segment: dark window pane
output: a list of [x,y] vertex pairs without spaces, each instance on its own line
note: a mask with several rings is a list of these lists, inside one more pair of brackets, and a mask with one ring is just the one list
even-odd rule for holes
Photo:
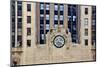
[[18,4],[22,4],[22,1],[17,1]]
[[88,46],[88,39],[85,40],[85,45]]
[[88,8],[85,8],[85,13],[87,16],[88,12]]
[[22,46],[22,36],[20,35],[17,36],[18,45],[19,47]]
[[46,24],[49,24],[50,23],[49,20],[46,20]]
[[31,40],[27,40],[27,46],[30,47],[31,45]]
[[40,10],[40,14],[44,14],[44,10]]
[[60,15],[63,15],[63,11],[60,11]]
[[54,21],[54,24],[58,24],[58,21]]
[[85,29],[85,36],[88,36],[88,29]]
[[18,10],[18,16],[22,16],[22,11],[20,10]]
[[31,35],[31,28],[27,28],[27,35]]
[[20,28],[22,28],[22,23],[18,22],[18,23],[17,27]]
[[15,47],[15,36],[12,36],[12,47]]
[[18,18],[18,22],[22,22],[22,18]]
[[40,30],[40,34],[44,34],[44,30]]
[[31,4],[27,4],[27,11],[31,11]]
[[58,11],[54,11],[54,14],[57,15],[58,15]]
[[20,10],[22,10],[22,5],[18,5],[17,9]]
[[51,12],[48,10],[46,10],[46,14],[49,14]]
[[63,24],[63,21],[60,21],[60,24]]
[[40,20],[40,24],[44,24],[44,20]]
[[27,16],[27,23],[31,23],[31,16]]

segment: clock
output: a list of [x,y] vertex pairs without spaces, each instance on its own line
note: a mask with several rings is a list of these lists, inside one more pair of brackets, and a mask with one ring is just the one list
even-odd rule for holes
[[65,42],[65,38],[63,36],[59,35],[55,36],[55,37],[53,41],[54,46],[57,46],[55,47],[60,48],[64,46]]

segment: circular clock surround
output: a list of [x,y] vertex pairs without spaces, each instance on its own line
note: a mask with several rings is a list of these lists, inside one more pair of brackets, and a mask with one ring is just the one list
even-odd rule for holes
[[57,35],[57,37],[56,35],[53,41],[54,46],[57,46],[55,47],[60,48],[64,46],[65,42],[65,38],[61,35]]

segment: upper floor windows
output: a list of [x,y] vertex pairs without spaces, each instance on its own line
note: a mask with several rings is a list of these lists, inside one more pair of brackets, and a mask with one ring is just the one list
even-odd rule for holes
[[50,9],[50,5],[48,4],[46,4],[46,10],[49,10]]
[[56,3],[54,6],[55,11],[58,11],[58,5]]
[[60,15],[60,21],[63,21],[63,15]]
[[40,5],[40,9],[43,10],[44,8],[44,4],[42,2]]
[[44,14],[40,14],[40,20],[44,20]]
[[27,35],[31,35],[31,28],[27,28]]
[[58,15],[54,15],[54,20],[58,20]]
[[22,4],[22,1],[17,1],[18,4]]
[[87,26],[88,26],[88,18],[84,18],[84,25]]
[[85,45],[88,46],[88,39],[85,39]]
[[85,29],[85,36],[88,36],[88,29]]
[[31,4],[27,4],[27,11],[31,11]]
[[27,16],[27,23],[31,23],[31,16]]
[[64,10],[64,6],[62,5],[60,5],[60,11],[63,11]]
[[17,4],[17,14],[18,16],[22,16],[22,5]]
[[49,20],[49,15],[46,15],[46,20]]
[[87,16],[88,12],[88,8],[85,8],[85,13]]
[[27,46],[30,47],[31,45],[31,40],[27,40]]

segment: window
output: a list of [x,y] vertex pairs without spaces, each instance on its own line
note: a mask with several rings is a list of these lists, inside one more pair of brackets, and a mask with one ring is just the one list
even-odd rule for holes
[[85,18],[84,21],[85,22],[84,25],[87,26],[88,26],[88,18]]
[[27,16],[27,23],[31,23],[31,16]]
[[22,22],[22,18],[18,18],[18,22]]
[[46,20],[49,20],[49,15],[46,15]]
[[54,20],[58,20],[58,15],[54,15]]
[[73,21],[77,20],[76,19],[76,16],[73,16]]
[[96,25],[96,20],[92,20],[92,25]]
[[40,14],[40,20],[44,20],[44,14]]
[[27,35],[31,35],[31,28],[27,28]]
[[88,46],[88,39],[85,39],[85,45]]
[[18,42],[18,46],[22,46],[22,36],[20,35],[17,36],[17,42],[18,40],[17,44]]
[[41,34],[41,39],[44,40],[44,34]]
[[44,8],[44,4],[41,3],[40,5],[40,9],[43,10]]
[[31,11],[31,4],[27,4],[27,11]]
[[60,5],[60,11],[63,11],[64,10],[64,6],[62,5]]
[[31,40],[27,40],[27,46],[30,47],[31,45]]
[[50,6],[49,4],[46,4],[46,10],[49,10]]
[[54,5],[55,12],[56,11],[58,11],[58,5]]
[[85,29],[85,36],[88,36],[88,29]]
[[85,13],[87,16],[88,12],[88,8],[85,8]]
[[49,24],[46,24],[46,30],[49,30],[50,26]]
[[22,4],[22,1],[17,1],[18,4]]
[[18,9],[17,7],[18,10],[22,10],[22,5],[18,5]]
[[21,16],[22,16],[22,11],[20,10],[18,10],[18,14],[16,15]]
[[63,18],[63,15],[60,15],[60,19],[62,22]]

